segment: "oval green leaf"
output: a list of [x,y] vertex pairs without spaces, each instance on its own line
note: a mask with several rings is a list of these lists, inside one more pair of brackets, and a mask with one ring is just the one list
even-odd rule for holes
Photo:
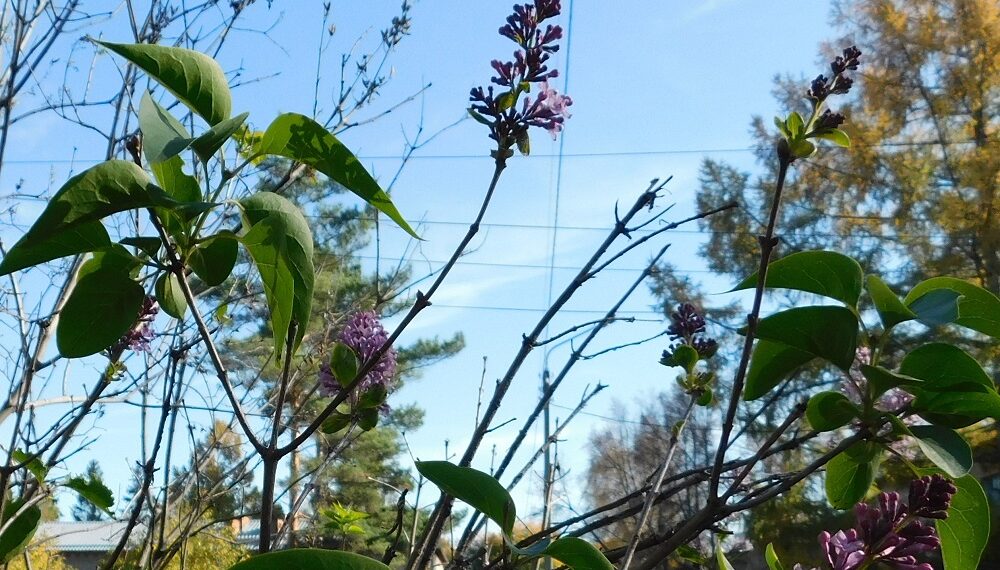
[[201,160],[207,163],[211,158],[223,145],[227,140],[240,130],[246,120],[248,113],[244,113],[221,122],[214,126],[204,133],[193,140],[190,145],[192,149]]
[[755,346],[747,376],[744,393],[744,399],[749,402],[763,396],[794,372],[814,359],[815,356],[807,352],[779,343],[763,340],[759,340]]
[[111,241],[107,231],[100,221],[86,222],[38,241],[27,240],[23,238],[14,245],[0,263],[0,276],[67,256],[90,252],[111,245]]
[[875,275],[867,275],[866,282],[868,292],[886,330],[890,329],[899,323],[915,319],[917,315],[903,303],[900,299],[882,279]]
[[873,397],[877,398],[892,388],[896,388],[902,386],[919,386],[925,382],[920,379],[893,372],[881,367],[862,364],[860,367],[862,373],[869,383],[873,390]]
[[282,156],[310,166],[351,191],[389,217],[413,237],[420,239],[395,207],[391,200],[351,151],[321,125],[310,118],[300,114],[288,113],[279,116],[269,125],[256,149],[257,155],[268,154]]
[[[47,206],[26,234],[12,249],[13,250],[26,244],[37,245],[47,242],[61,233],[118,212],[162,204],[170,200],[162,191],[153,185],[144,171],[132,162],[117,160],[111,160],[99,164],[69,179],[49,201]],[[98,231],[92,225],[88,231],[98,237]]]
[[230,570],[389,570],[387,566],[376,560],[357,554],[342,551],[308,548],[303,549],[292,549],[257,555],[232,566]]
[[959,316],[959,304],[961,296],[958,292],[945,289],[938,289],[929,291],[907,303],[908,308],[914,312],[921,323],[929,327],[939,326],[954,322]]
[[417,461],[416,466],[421,474],[433,483],[443,492],[468,504],[498,524],[503,532],[510,536],[516,517],[516,508],[507,490],[492,476],[471,468],[457,466],[445,461]]
[[[839,253],[828,251],[806,251],[792,254],[775,261],[768,266],[766,288],[791,289],[820,295],[840,301],[850,306],[856,306],[861,293],[864,275],[861,267],[854,259]],[[758,277],[755,273],[738,284],[732,291],[751,289],[757,286]]]
[[196,275],[208,286],[216,286],[221,284],[230,276],[238,258],[238,242],[232,234],[220,233],[197,245],[191,252],[188,259],[188,263]]
[[954,291],[963,297],[958,304],[958,318],[954,320],[955,324],[968,328],[995,338],[1000,338],[1000,298],[983,288],[963,280],[950,277],[936,277],[924,281],[915,286],[906,297],[907,303],[933,290],[945,289]]
[[96,507],[110,514],[110,510],[114,503],[113,495],[109,488],[99,478],[93,477],[86,478],[80,477],[72,477],[62,485],[72,490]]
[[566,565],[574,570],[613,570],[614,567],[601,551],[587,541],[577,537],[562,537],[551,543],[542,553]]
[[165,271],[157,280],[155,284],[155,295],[160,308],[162,308],[166,314],[179,320],[184,318],[188,306],[179,281],[176,275]]
[[142,150],[146,157],[147,162],[151,165],[160,163],[177,155],[189,146],[193,139],[184,126],[168,111],[155,101],[147,90],[141,100],[138,114],[139,120],[139,126],[142,133]]
[[61,311],[56,330],[56,343],[61,355],[68,358],[77,358],[95,354],[117,342],[135,323],[145,296],[144,289],[125,272],[114,269],[99,269],[81,276]]
[[910,426],[909,431],[916,440],[924,455],[938,467],[953,478],[962,477],[971,470],[973,463],[973,457],[971,448],[964,438],[957,432],[946,427],[931,425]]
[[848,371],[855,358],[858,333],[858,323],[856,315],[849,309],[837,306],[812,306],[793,308],[774,314],[763,319],[758,323],[756,334],[758,338],[780,343],[829,361],[843,370]]
[[765,560],[768,566],[769,570],[785,570],[779,559],[776,553],[772,543],[768,543],[765,552]]
[[268,192],[260,192],[240,201],[248,232],[240,239],[253,259],[262,280],[265,294],[271,314],[271,322],[276,354],[281,355],[292,320],[297,322],[297,333],[292,345],[292,355],[296,351],[303,337],[310,317],[314,283],[313,240],[309,225],[299,208],[282,196]]
[[875,478],[881,456],[881,449],[875,444],[863,442],[855,445],[836,456],[827,464],[826,471],[825,489],[828,501],[833,507],[842,510],[850,508],[865,497]]
[[121,44],[99,41],[95,42],[123,57],[144,71],[168,90],[180,101],[212,125],[229,118],[231,110],[231,94],[224,72],[216,61],[205,54],[183,48],[149,44]]
[[[7,527],[0,536],[0,563],[5,564],[10,561],[27,547],[39,525],[41,518],[41,510],[35,505],[29,507],[19,514],[18,513],[23,505],[23,500],[10,500],[6,502],[0,522],[0,527]],[[15,517],[12,522],[10,517]]]
[[980,559],[989,541],[991,521],[989,502],[980,482],[971,474],[953,480],[959,491],[954,496],[948,511],[948,518],[944,520],[937,520],[935,525],[941,541],[941,551],[946,570],[975,570],[979,567]]
[[826,391],[815,394],[811,397],[807,405],[806,416],[813,429],[821,432],[835,430],[845,425],[860,414],[860,410],[842,393],[830,391]]

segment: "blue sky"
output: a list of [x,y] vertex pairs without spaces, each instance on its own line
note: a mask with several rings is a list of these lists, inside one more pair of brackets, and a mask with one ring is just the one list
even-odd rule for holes
[[[818,43],[838,36],[828,23],[830,2],[801,0],[574,2],[571,27],[566,0],[561,24],[570,30],[554,63],[565,74],[554,83],[573,97],[572,117],[565,126],[557,230],[553,236],[560,147],[540,131],[532,137],[532,157],[512,159],[475,247],[404,336],[402,341],[463,331],[468,345],[461,355],[435,366],[390,399],[396,405],[412,401],[426,410],[426,426],[407,437],[415,457],[442,459],[446,440],[451,451],[463,450],[472,426],[485,356],[487,394],[548,302],[549,262],[556,292],[564,287],[610,226],[616,201],[627,207],[652,179],[674,176],[662,204],[676,203],[667,221],[692,214],[699,163],[708,156],[753,169],[748,123],[753,114],[769,116],[779,112],[770,96],[772,76],[783,72],[808,78],[822,70]],[[386,108],[431,84],[425,94],[371,125],[350,130],[342,138],[384,182],[395,172],[405,145],[403,133],[414,134],[421,119],[430,134],[464,116],[469,88],[490,81],[489,60],[509,58],[514,45],[495,33],[511,7],[508,2],[425,0],[414,5],[412,30],[391,61],[392,77],[375,108]],[[247,110],[259,129],[280,111],[311,111],[321,27],[321,2],[299,1],[255,4],[220,56],[224,68],[258,81],[234,91],[234,113]],[[416,275],[447,258],[473,218],[491,174],[490,142],[482,125],[466,120],[419,150],[395,185],[393,199],[408,220],[425,221],[413,260]],[[5,194],[19,178],[36,191],[58,187],[74,167],[77,172],[103,156],[103,145],[90,134],[49,115],[38,115],[15,132],[0,182]],[[555,398],[554,417],[565,416],[587,386],[602,382],[610,386],[587,411],[609,417],[616,401],[632,407],[673,383],[673,373],[656,364],[665,343],[655,342],[580,363]],[[369,46],[397,9],[398,2],[335,2],[331,15],[337,31],[321,68],[320,115],[328,106],[340,55],[358,40]],[[124,487],[125,475],[138,457],[135,408],[107,406],[98,441],[69,464],[77,468],[91,457],[99,458],[117,496]],[[553,332],[599,316],[629,284],[662,240],[619,261],[619,269],[589,282],[552,327]],[[584,415],[569,428],[559,453],[573,483],[584,474],[590,432],[605,427],[607,419]],[[692,225],[668,238],[673,244],[665,259],[705,280],[711,290],[724,291],[728,283],[708,276],[695,252],[704,237]],[[535,399],[542,369],[542,351],[537,351],[523,368],[498,419],[523,418]],[[597,349],[651,336],[664,328],[661,322],[614,325],[597,343]],[[413,245],[399,229],[385,228],[380,252],[389,262],[414,251]],[[521,424],[519,420],[489,435],[476,466],[489,467],[491,445],[503,450]],[[121,13],[85,33],[127,42]],[[626,304],[627,314],[654,320],[653,301],[644,289]],[[538,486],[530,481],[517,496],[530,504]],[[98,77],[114,77],[108,58],[98,61]],[[28,204],[18,212],[25,223],[39,206]],[[552,366],[560,367],[567,346],[551,354]],[[94,367],[77,367],[74,372],[92,379]],[[542,440],[538,430],[527,443]],[[270,26],[267,36],[253,30]]]

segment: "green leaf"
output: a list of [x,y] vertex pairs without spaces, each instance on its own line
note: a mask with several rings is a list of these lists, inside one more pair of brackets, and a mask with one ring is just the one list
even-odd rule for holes
[[331,352],[330,363],[330,369],[336,379],[342,386],[346,387],[354,380],[357,375],[359,366],[359,362],[356,355],[352,349],[342,342],[336,342]]
[[661,362],[668,366],[675,366],[683,368],[688,372],[692,372],[699,359],[699,355],[695,348],[688,345],[682,344],[674,348],[670,355]]
[[336,433],[348,427],[352,421],[352,417],[349,415],[335,412],[323,422],[320,429],[323,433],[330,434]]
[[959,491],[952,498],[947,520],[936,520],[936,528],[941,541],[941,549],[945,570],[976,570],[979,566],[980,560],[989,540],[991,521],[988,499],[979,481],[971,474],[953,480]]
[[359,399],[358,404],[360,408],[377,408],[385,403],[388,394],[386,388],[382,385],[375,385],[364,392]]
[[986,392],[929,392],[921,394],[913,404],[913,408],[923,418],[933,423],[955,428],[966,427],[987,418],[1000,419],[1000,396],[993,390]]
[[785,121],[780,118],[776,116],[774,119],[774,123],[775,125],[786,140],[792,138],[792,135]]
[[919,347],[905,356],[900,365],[899,373],[923,380],[922,390],[941,392],[950,390],[983,392],[994,388],[993,380],[983,369],[977,360],[958,347],[945,343],[929,343]]
[[145,297],[144,289],[125,272],[112,268],[101,268],[89,273],[81,275],[62,310],[57,324],[56,341],[60,354],[68,359],[89,356],[107,348],[119,340],[135,323]]
[[[167,160],[150,165],[154,176],[165,192],[175,201],[182,204],[198,204],[202,197],[198,181],[192,176],[183,171],[184,163],[180,156],[174,156]],[[195,213],[191,211],[173,210],[166,208],[157,208],[156,212],[162,223],[169,234],[183,244],[187,241],[186,236],[191,227],[190,221],[195,218]]]
[[358,425],[362,430],[367,431],[373,429],[377,426],[379,419],[379,414],[377,409],[370,408],[368,409],[363,409],[358,412]]
[[168,90],[180,101],[212,125],[219,123],[230,116],[231,108],[231,94],[224,72],[216,61],[207,55],[188,49],[149,44],[119,44],[100,41],[95,42],[120,55],[144,71]]
[[796,140],[790,144],[790,151],[795,158],[807,158],[816,153],[816,146],[811,142],[804,139]]
[[769,543],[766,548],[765,553],[765,560],[770,570],[784,570],[783,566],[779,560],[772,543]]
[[813,429],[821,432],[834,430],[848,423],[860,414],[860,409],[841,393],[829,391],[825,391],[816,394],[811,397],[807,405],[806,416]]
[[[27,266],[25,262],[39,262],[86,251],[94,245],[108,240],[107,232],[93,223],[113,213],[167,203],[169,199],[161,190],[151,183],[145,172],[131,161],[111,160],[99,164],[69,179],[52,198],[42,213],[29,230],[11,249],[0,268],[0,276]],[[73,239],[81,239],[81,244],[74,246]],[[87,227],[78,229],[82,224]]]
[[868,275],[866,280],[868,292],[882,321],[885,330],[889,330],[899,323],[915,319],[917,315],[901,301],[882,279],[875,275]]
[[160,308],[162,308],[166,314],[177,319],[183,319],[188,306],[182,290],[181,285],[176,275],[168,272],[163,272],[155,283],[155,295]]
[[563,537],[553,541],[542,553],[560,562],[575,570],[611,570],[615,568],[598,549],[587,541],[577,537]]
[[825,487],[827,498],[832,507],[842,510],[850,508],[856,503],[863,499],[874,481],[881,457],[881,449],[875,444],[861,442],[849,448],[832,459],[827,465]]
[[684,560],[700,565],[705,565],[709,564],[710,559],[702,554],[699,550],[687,544],[678,546],[674,553],[674,554]]
[[162,243],[159,237],[151,236],[138,236],[123,238],[119,243],[123,245],[136,247],[140,251],[144,253],[151,258],[155,258],[158,253]]
[[28,546],[38,527],[41,517],[41,511],[35,504],[29,507],[19,514],[17,514],[24,503],[20,500],[11,500],[6,503],[3,511],[3,515],[0,519],[0,527],[10,524],[0,536],[0,564],[5,564],[21,553]]
[[244,113],[221,122],[214,126],[204,133],[191,141],[190,147],[202,161],[207,163],[216,152],[224,145],[227,140],[239,131],[248,117],[249,113]]
[[261,276],[265,294],[271,314],[271,326],[274,337],[275,351],[279,358],[282,353],[291,322],[296,321],[298,326],[289,357],[293,356],[304,335],[311,313],[315,272],[313,261],[313,240],[309,225],[300,209],[284,197],[268,192],[259,192],[240,202],[248,231],[241,239],[250,254]]
[[809,135],[811,136],[827,140],[832,142],[839,147],[848,148],[852,145],[849,137],[843,130],[832,128],[818,129]]
[[349,552],[323,549],[305,548],[306,549],[290,549],[254,556],[233,566],[229,570],[389,570],[387,566],[376,560],[357,554]]
[[109,513],[114,501],[112,493],[100,479],[92,476],[87,478],[79,477],[80,476],[71,478],[62,485],[73,490],[86,500],[96,507],[104,511]]
[[445,461],[418,461],[415,466],[423,476],[432,482],[443,492],[465,502],[498,524],[503,532],[510,536],[516,517],[516,508],[508,492],[496,479],[487,474],[471,468],[457,466]]
[[908,428],[910,432],[915,439],[926,457],[947,474],[953,478],[958,478],[963,476],[971,470],[973,463],[973,457],[971,448],[964,438],[957,432],[946,427],[931,425],[919,425]]
[[815,358],[812,354],[783,344],[760,339],[755,346],[747,376],[743,399],[750,402],[763,396],[794,372]]
[[857,343],[858,323],[856,315],[847,308],[835,306],[811,306],[788,309],[760,320],[755,334],[758,338],[783,344],[824,359],[847,371],[854,361]]
[[165,161],[177,155],[189,146],[193,139],[184,126],[168,111],[156,102],[147,90],[141,100],[138,114],[139,118],[139,126],[142,133],[142,149],[149,164],[157,164]]
[[881,367],[862,364],[860,367],[862,373],[868,381],[874,392],[873,397],[877,398],[889,390],[901,386],[919,386],[925,383],[923,380],[916,378],[893,372]]
[[193,248],[187,260],[194,273],[208,286],[216,286],[221,284],[230,276],[238,258],[238,242],[232,234],[226,233],[220,233],[203,241]]
[[716,546],[716,558],[719,570],[735,570],[731,563],[730,563],[725,555],[720,542]]
[[941,289],[930,291],[906,304],[917,315],[917,319],[923,324],[930,327],[939,326],[953,322],[959,317],[959,300],[961,296],[956,292],[948,290]]
[[907,389],[917,397],[913,404],[913,409],[930,422],[955,428],[970,425],[987,417],[1000,417],[1000,397],[991,378],[973,357],[957,347],[944,343],[931,343],[917,348],[905,356],[900,366],[899,373],[923,380],[923,384]]
[[111,240],[104,226],[98,221],[90,221],[35,242],[23,239],[16,243],[7,253],[0,264],[0,276],[56,259],[72,255],[90,252],[111,245]]
[[906,297],[907,302],[923,295],[929,291],[944,289],[954,291],[963,296],[958,305],[959,318],[953,320],[955,324],[971,329],[995,338],[1000,338],[1000,298],[983,288],[963,280],[950,277],[936,277],[924,281],[915,286]]
[[27,470],[35,477],[38,482],[44,482],[48,470],[38,456],[33,457],[22,450],[16,449],[12,452],[13,461],[19,464],[24,463]]
[[259,154],[269,154],[283,156],[303,163],[315,169],[359,196],[374,207],[385,214],[413,237],[420,239],[398,211],[390,199],[355,156],[336,137],[310,118],[300,114],[288,113],[276,118],[267,129],[257,150]]
[[799,113],[794,111],[787,117],[786,124],[788,129],[793,139],[799,136],[803,133],[804,122],[803,119]]
[[[767,273],[766,288],[790,289],[812,293],[838,300],[850,306],[856,306],[862,290],[863,270],[855,260],[847,256],[831,251],[805,251],[789,255],[769,264]],[[756,288],[759,276],[755,272],[736,286],[733,291]]]

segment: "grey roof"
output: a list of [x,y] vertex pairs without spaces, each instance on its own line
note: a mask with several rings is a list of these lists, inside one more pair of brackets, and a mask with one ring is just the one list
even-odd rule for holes
[[[58,551],[95,552],[105,552],[113,550],[120,539],[128,523],[121,521],[100,521],[92,522],[70,521],[43,522],[36,534],[36,540],[43,542]],[[144,529],[140,527],[132,534],[140,537]]]
[[[125,521],[99,521],[95,522],[73,521],[55,521],[43,523],[36,534],[36,540],[58,551],[65,552],[110,552],[116,547],[127,525]],[[259,520],[250,520],[243,524],[236,536],[236,541],[246,546],[256,546],[259,534]],[[145,529],[140,523],[133,532],[134,541],[143,535]]]

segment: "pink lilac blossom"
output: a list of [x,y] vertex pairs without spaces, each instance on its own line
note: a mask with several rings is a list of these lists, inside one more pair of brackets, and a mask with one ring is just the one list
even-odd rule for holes
[[[337,339],[352,349],[357,357],[361,367],[367,364],[388,339],[389,335],[382,325],[375,311],[364,311],[353,314],[349,317]],[[358,388],[359,394],[375,386],[382,386],[388,391],[392,388],[397,366],[397,351],[390,347],[380,358],[360,382]],[[329,364],[324,364],[320,369],[319,375],[320,391],[324,396],[332,396],[340,391],[341,385],[330,369]]]
[[[540,127],[549,132],[553,139],[561,132],[565,120],[571,116],[567,109],[573,102],[571,98],[560,94],[548,85],[548,80],[558,77],[558,70],[548,68],[548,59],[560,48],[556,42],[562,38],[562,28],[557,25],[540,26],[543,21],[559,15],[561,7],[559,0],[535,0],[532,4],[515,5],[506,25],[499,29],[500,35],[508,38],[518,45],[512,61],[492,60],[491,65],[495,72],[490,82],[504,89],[496,94],[493,85],[473,88],[470,93],[471,114],[490,128],[490,136],[505,150],[526,140],[529,127]],[[536,97],[526,96],[520,109],[514,104],[521,93],[530,93],[531,84],[538,84],[539,91]]]
[[[838,531],[832,534],[824,530],[818,538],[825,561],[830,570],[859,570],[877,563],[894,570],[934,570],[929,563],[918,561],[917,555],[934,551],[940,547],[940,541],[934,528],[924,523],[919,518],[946,519],[949,506],[957,488],[951,481],[939,475],[921,477],[911,482],[908,497],[908,505],[902,502],[898,493],[886,492],[880,494],[877,504],[858,503],[855,507],[856,522],[854,528]],[[806,570],[803,566],[796,564],[793,570]]]
[[131,350],[137,352],[149,352],[150,348],[150,343],[155,337],[155,333],[152,328],[152,323],[159,311],[159,306],[155,299],[148,295],[144,300],[137,317],[137,319],[131,330],[125,334],[119,342],[126,346]]

